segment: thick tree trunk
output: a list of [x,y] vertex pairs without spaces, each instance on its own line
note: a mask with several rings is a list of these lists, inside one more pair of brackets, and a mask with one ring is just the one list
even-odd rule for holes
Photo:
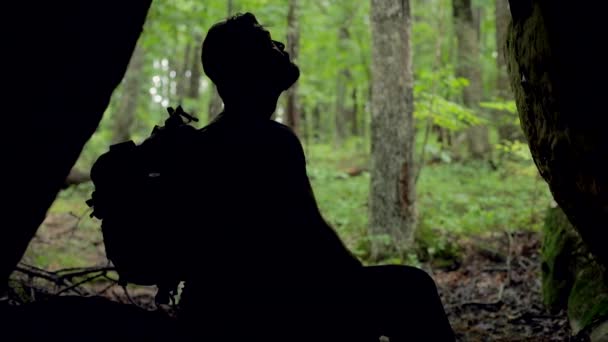
[[[287,51],[292,59],[292,60],[297,61],[299,46],[299,35],[298,12],[298,0],[289,0],[287,22]],[[300,129],[299,125],[300,121],[297,93],[297,82],[287,92],[286,125],[290,127],[298,134]]]
[[[10,102],[5,109],[10,115],[7,131],[19,127],[9,139],[12,144],[2,144],[8,151],[2,153],[4,169],[3,179],[9,180],[2,193],[10,201],[2,215],[5,224],[0,237],[0,287],[20,259],[79,155],[83,147],[95,130],[115,88],[120,83],[142,28],[151,0],[120,1],[109,0],[101,2],[28,2],[11,4],[11,11],[16,22],[10,23],[12,30],[1,30],[7,33],[3,44],[7,51],[19,52],[6,55],[13,70],[4,75],[5,84],[10,84],[5,95]],[[36,93],[36,100],[32,100],[32,83],[36,79],[36,89],[45,90]],[[27,15],[27,24],[23,25],[23,15]],[[5,137],[14,132],[5,132]],[[11,118],[20,122],[10,122]]]
[[527,1],[509,1],[513,22],[509,29],[507,41],[507,64],[523,130],[529,144],[532,155],[540,173],[548,183],[555,199],[593,252],[604,265],[608,265],[608,250],[606,246],[608,227],[608,141],[606,137],[605,98],[606,87],[602,82],[607,79],[604,56],[600,42],[605,39],[604,15],[599,2],[584,6],[558,0],[554,1],[531,0]]
[[138,45],[135,49],[132,56],[123,80],[120,104],[114,117],[113,128],[113,143],[118,143],[126,141],[130,139],[131,128],[136,116],[142,84],[144,60],[143,51],[142,47]]
[[[477,109],[482,97],[482,82],[480,65],[478,27],[475,22],[471,4],[471,0],[453,0],[453,13],[456,36],[458,41],[457,54],[458,58],[456,72],[457,77],[463,77],[469,80],[469,84],[463,91],[463,102],[465,106],[473,109]],[[467,132],[467,140],[471,156],[476,159],[481,159],[488,158],[490,150],[488,131],[487,127],[483,126],[473,126]]]
[[369,229],[372,237],[382,235],[390,237],[391,242],[388,246],[377,239],[372,240],[372,257],[377,259],[382,257],[392,249],[402,255],[411,245],[416,222],[415,207],[415,191],[413,179],[414,168],[413,157],[414,136],[413,113],[413,81],[411,61],[410,35],[411,25],[409,0],[371,0],[372,50],[372,87],[371,164],[370,213]]

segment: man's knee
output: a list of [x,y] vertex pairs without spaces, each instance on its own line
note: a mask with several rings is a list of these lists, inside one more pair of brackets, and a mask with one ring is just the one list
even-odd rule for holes
[[416,267],[400,265],[388,265],[386,266],[381,266],[381,273],[384,273],[386,281],[392,287],[415,289],[437,292],[437,288],[435,282],[431,276],[425,271]]
[[436,292],[437,290],[436,284],[433,278],[425,271],[421,269],[413,267],[403,266],[407,268],[405,277],[414,284],[418,285],[418,287],[428,289]]

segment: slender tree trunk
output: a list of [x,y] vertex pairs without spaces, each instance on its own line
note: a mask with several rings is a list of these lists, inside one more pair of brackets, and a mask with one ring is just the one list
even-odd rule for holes
[[[287,51],[293,60],[297,61],[299,49],[299,34],[298,11],[298,0],[289,0],[287,22]],[[300,124],[299,107],[297,95],[297,82],[287,92],[286,124],[286,125],[290,127],[298,134],[300,129],[299,124]]]
[[[410,35],[411,27],[409,0],[371,0],[372,54],[372,87],[371,164],[370,215],[369,227],[372,238],[372,258],[379,259],[391,252],[396,252],[403,256],[405,251],[411,246],[416,225],[413,151],[414,143],[413,104],[413,81],[411,61]],[[388,245],[375,238],[380,235],[391,237]]]
[[504,0],[495,0],[496,43],[497,53],[496,64],[498,69],[497,84],[497,93],[499,97],[505,99],[512,98],[512,92],[510,87],[505,56],[506,50],[506,42],[508,26],[511,18],[508,1]]
[[312,136],[315,140],[316,141],[320,141],[323,135],[322,130],[321,110],[321,106],[320,104],[316,104],[314,108],[311,116],[312,124],[312,128],[313,132]]
[[234,12],[234,4],[233,0],[228,0],[227,5],[227,12],[228,16],[231,16]]
[[179,104],[183,104],[183,100],[187,95],[187,85],[189,85],[188,76],[191,62],[190,62],[192,46],[191,44],[186,44],[184,54],[184,59],[182,64],[177,72],[177,79],[176,94]]
[[[336,104],[335,117],[336,139],[338,144],[341,144],[350,132],[349,125],[350,117],[349,108],[347,108],[347,99],[348,85],[352,80],[352,75],[350,71],[347,67],[345,67],[338,71],[336,86]],[[339,29],[338,38],[338,49],[342,54],[347,49],[347,45],[350,35],[347,25],[349,23],[345,22]]]
[[[200,84],[202,73],[201,57],[202,49],[198,48],[193,49],[193,54],[190,69],[189,87],[187,96],[192,99],[200,99]],[[194,42],[202,42],[202,36],[198,33],[194,38]]]
[[349,112],[346,106],[346,99],[347,85],[346,87],[347,80],[350,76],[350,72],[346,69],[342,69],[338,75],[336,91],[335,120],[336,143],[339,145],[345,140],[348,134],[349,128],[348,130]]
[[[508,77],[505,55],[507,31],[511,16],[509,10],[508,0],[495,0],[496,43],[497,51],[496,65],[497,69],[496,92],[497,97],[501,100],[512,100],[513,96]],[[523,133],[521,129],[515,120],[515,115],[506,111],[495,111],[495,115],[498,122],[498,134],[500,141],[507,140],[524,140]]]
[[349,118],[351,131],[351,135],[354,136],[359,136],[359,110],[357,92],[357,88],[353,87],[351,94],[351,97],[352,105],[350,108],[350,113]]
[[131,128],[136,116],[142,85],[144,58],[143,48],[138,43],[132,55],[123,81],[120,105],[119,106],[113,122],[113,135],[112,139],[113,143],[117,143],[126,141],[130,139]]
[[[453,13],[455,29],[458,43],[457,51],[458,57],[456,72],[457,77],[463,77],[469,80],[469,84],[463,91],[463,101],[464,105],[474,110],[478,110],[482,95],[482,82],[480,66],[478,28],[474,19],[471,0],[453,0]],[[487,127],[478,125],[470,128],[467,132],[467,140],[471,156],[476,159],[484,159],[489,157],[490,149],[488,131]]]

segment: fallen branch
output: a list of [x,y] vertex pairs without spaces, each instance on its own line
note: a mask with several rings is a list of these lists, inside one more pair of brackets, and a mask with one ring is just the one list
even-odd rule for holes
[[80,281],[73,284],[55,293],[55,295],[59,295],[68,291],[75,289],[79,286],[86,283],[91,281],[95,279],[103,276],[103,274],[98,274],[93,276],[92,276]]
[[50,272],[30,265],[24,264],[20,264],[15,267],[15,271],[26,275],[30,277],[34,277],[41,278],[54,283],[58,285],[63,285],[65,284],[60,277],[57,276],[54,272]]
[[[116,281],[108,276],[108,272],[114,271],[116,268],[109,266],[103,266],[83,267],[62,269],[55,271],[49,271],[27,264],[21,263],[15,267],[15,271],[19,272],[26,275],[31,278],[38,278],[43,279],[55,284],[58,287],[66,286],[53,294],[58,295],[70,291],[72,291],[79,295],[86,295],[82,293],[88,291],[78,288],[82,285],[98,278],[103,277],[111,281]],[[75,283],[73,283],[74,278],[78,278],[81,277],[86,277],[86,278]]]
[[97,266],[89,267],[67,268],[54,271],[49,271],[27,264],[21,263],[15,267],[15,271],[22,273],[31,277],[38,277],[53,282],[58,285],[64,285],[66,280],[70,280],[74,278],[88,275],[92,273],[101,272],[107,273],[116,269],[110,266]]
[[92,267],[71,268],[63,269],[53,272],[56,274],[62,279],[72,279],[76,277],[84,276],[89,274],[97,272],[101,272],[105,273],[116,270],[115,268],[110,266],[96,266]]

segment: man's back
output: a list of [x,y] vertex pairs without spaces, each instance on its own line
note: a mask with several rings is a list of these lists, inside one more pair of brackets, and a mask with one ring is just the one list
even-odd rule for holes
[[209,264],[216,260],[219,267],[229,261],[241,271],[243,276],[263,275],[263,279],[296,277],[324,273],[335,274],[338,270],[359,267],[359,263],[344,246],[334,231],[325,222],[319,212],[307,177],[304,153],[297,137],[289,128],[272,120],[251,120],[225,115],[201,130],[200,148],[201,154],[192,168],[199,176],[194,212],[200,213],[199,240],[210,249],[202,251],[208,260],[201,260],[202,264]]
[[212,335],[221,324],[247,325],[255,323],[260,330],[268,329],[267,320],[284,321],[279,325],[295,324],[293,309],[303,314],[305,306],[316,307],[326,300],[320,298],[321,293],[331,294],[331,288],[345,289],[346,278],[341,277],[355,272],[361,263],[347,250],[331,227],[325,223],[318,210],[308,181],[303,150],[296,136],[288,127],[271,120],[247,120],[226,115],[201,130],[200,148],[196,148],[201,154],[189,168],[199,174],[196,192],[198,197],[191,200],[192,212],[198,209],[200,223],[197,227],[198,238],[190,240],[201,247],[192,246],[194,257],[193,276],[187,281],[184,307],[187,320],[194,319],[193,326],[208,326]]

